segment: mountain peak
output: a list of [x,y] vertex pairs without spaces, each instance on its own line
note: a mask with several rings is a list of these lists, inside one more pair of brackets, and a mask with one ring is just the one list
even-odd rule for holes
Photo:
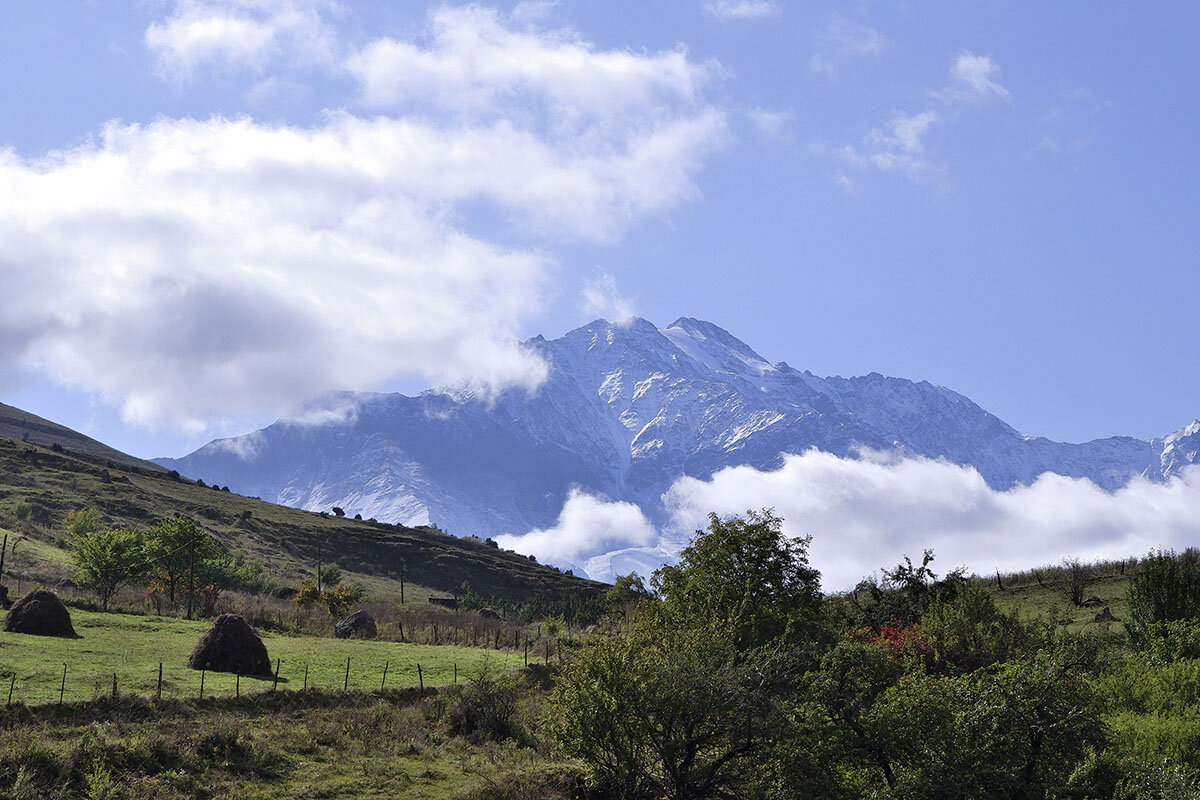
[[728,372],[755,378],[776,369],[754,350],[724,329],[710,322],[688,317],[681,317],[660,331],[685,353],[716,372]]

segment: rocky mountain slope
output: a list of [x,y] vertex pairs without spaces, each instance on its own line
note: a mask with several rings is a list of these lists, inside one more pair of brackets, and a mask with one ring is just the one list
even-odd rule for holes
[[1111,491],[1138,474],[1161,481],[1198,459],[1200,422],[1152,442],[1121,436],[1074,445],[1025,436],[962,395],[937,385],[878,375],[821,378],[783,363],[772,364],[725,330],[705,321],[683,318],[661,329],[640,318],[619,326],[600,319],[552,341],[539,336],[525,343],[549,364],[549,378],[534,394],[515,389],[491,398],[467,390],[435,389],[413,397],[396,394],[335,394],[310,403],[285,420],[244,436],[215,441],[183,458],[157,462],[189,476],[226,484],[239,492],[314,511],[341,505],[348,513],[408,524],[433,523],[457,535],[519,533],[552,525],[572,487],[639,505],[651,520],[662,519],[662,493],[683,475],[706,478],[723,467],[745,464],[766,470],[780,465],[782,454],[816,449],[853,457],[865,448],[938,458],[975,467],[994,489],[1032,482],[1045,471],[1089,479]]

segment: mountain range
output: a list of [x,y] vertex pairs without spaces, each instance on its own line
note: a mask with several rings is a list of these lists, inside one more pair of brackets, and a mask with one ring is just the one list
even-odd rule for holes
[[1152,441],[1119,436],[1075,444],[1024,435],[964,396],[948,388],[874,373],[859,377],[819,377],[781,362],[772,364],[727,331],[702,319],[682,318],[663,328],[638,318],[618,324],[599,319],[551,341],[539,336],[523,344],[546,362],[549,376],[536,391],[511,389],[496,395],[463,387],[431,389],[418,395],[338,392],[310,402],[268,427],[242,436],[217,440],[180,459],[155,459],[166,468],[231,487],[236,492],[310,510],[343,507],[347,513],[410,525],[433,524],[453,534],[486,537],[552,527],[572,490],[637,505],[652,523],[664,519],[663,493],[684,475],[704,479],[725,467],[746,464],[766,471],[780,467],[784,455],[815,449],[853,458],[868,450],[934,458],[974,467],[995,490],[1030,483],[1046,471],[1086,479],[1111,492],[1138,476],[1161,482],[1200,459],[1200,421]]

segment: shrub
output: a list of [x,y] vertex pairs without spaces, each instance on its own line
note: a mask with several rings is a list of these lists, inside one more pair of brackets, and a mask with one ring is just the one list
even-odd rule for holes
[[521,689],[511,675],[500,675],[485,669],[454,695],[447,713],[452,732],[476,741],[486,740],[499,741],[510,738],[517,738],[522,734],[517,718]]
[[1192,548],[1180,555],[1172,551],[1152,551],[1142,561],[1140,570],[1131,579],[1129,592],[1130,632],[1138,642],[1144,641],[1149,627],[1158,623],[1200,618],[1200,554]]

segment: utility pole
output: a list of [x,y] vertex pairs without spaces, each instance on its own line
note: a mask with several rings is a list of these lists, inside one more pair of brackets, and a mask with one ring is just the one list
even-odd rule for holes
[[195,539],[193,538],[189,545],[188,580],[188,600],[186,618],[192,620],[194,591],[195,584],[194,579],[194,551]]

